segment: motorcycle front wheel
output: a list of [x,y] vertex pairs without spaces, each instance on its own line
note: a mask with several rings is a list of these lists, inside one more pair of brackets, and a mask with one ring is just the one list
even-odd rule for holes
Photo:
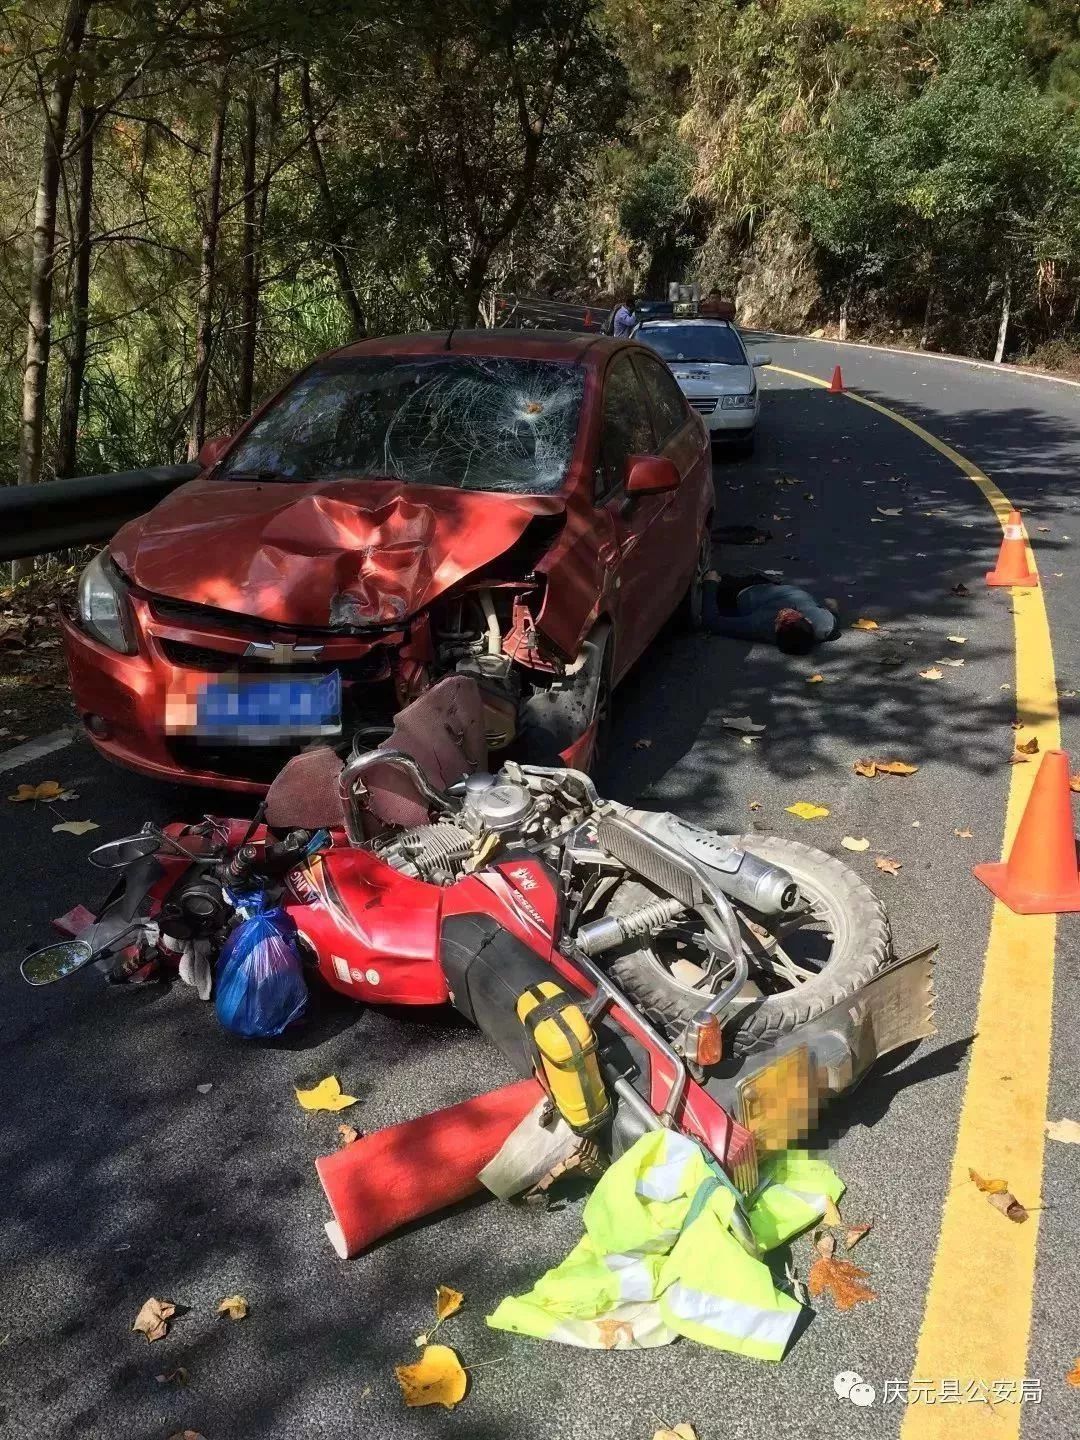
[[[738,846],[788,871],[798,886],[801,899],[794,911],[767,917],[733,901],[750,964],[750,978],[725,1028],[725,1050],[735,1056],[756,1054],[859,990],[892,960],[891,936],[884,908],[869,886],[846,865],[818,849],[779,837],[754,835],[731,837]],[[724,969],[709,970],[708,954],[700,942],[700,928],[692,916],[653,937],[635,939],[609,952],[606,965],[615,983],[671,1038],[680,1034],[689,1020],[727,981]],[[660,891],[633,877],[607,893],[589,917],[626,915],[657,898]]]

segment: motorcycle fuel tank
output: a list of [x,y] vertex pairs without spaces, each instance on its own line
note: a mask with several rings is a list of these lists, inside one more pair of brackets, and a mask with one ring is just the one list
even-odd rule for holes
[[439,961],[439,923],[442,891],[436,886],[405,876],[368,851],[348,846],[322,851],[286,876],[290,897],[285,905],[301,936],[316,956],[319,973],[331,988],[354,999],[377,1004],[438,1005],[448,1001],[448,988]]

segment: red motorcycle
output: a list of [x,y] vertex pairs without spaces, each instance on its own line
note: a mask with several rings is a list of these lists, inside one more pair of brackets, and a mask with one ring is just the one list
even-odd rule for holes
[[[812,1130],[822,1103],[856,1083],[881,1054],[933,1033],[931,951],[895,961],[884,907],[849,868],[821,851],[777,837],[718,835],[668,814],[643,811],[601,798],[585,773],[505,762],[496,775],[488,772],[481,694],[469,677],[446,678],[399,714],[391,735],[359,734],[347,758],[326,747],[301,753],[284,766],[253,822],[217,819],[155,828],[97,848],[94,863],[124,868],[124,875],[89,932],[26,959],[22,974],[32,984],[48,983],[95,959],[115,980],[169,965],[208,984],[210,963],[237,922],[238,895],[257,885],[291,917],[302,958],[331,989],[371,1004],[428,1005],[449,1002],[487,1034],[522,1076],[536,1075],[573,1130],[617,1155],[649,1127],[674,1126],[703,1142],[742,1196],[755,1189],[759,1154],[782,1147]],[[541,1020],[551,1021],[570,1055],[563,1068],[538,1040]]]

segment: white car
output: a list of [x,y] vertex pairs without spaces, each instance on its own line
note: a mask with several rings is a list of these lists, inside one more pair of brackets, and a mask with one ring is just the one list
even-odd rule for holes
[[752,452],[760,405],[756,369],[771,362],[766,354],[749,355],[736,326],[725,320],[706,318],[645,319],[633,332],[633,338],[654,350],[668,365],[692,408],[701,415],[715,443],[726,441],[745,454]]

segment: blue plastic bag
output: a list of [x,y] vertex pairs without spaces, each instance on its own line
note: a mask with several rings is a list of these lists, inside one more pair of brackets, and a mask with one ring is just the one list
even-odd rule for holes
[[244,909],[251,912],[230,935],[219,957],[215,1003],[219,1020],[227,1030],[244,1038],[267,1038],[280,1034],[305,1012],[308,995],[293,922],[281,908],[263,909],[263,897],[244,897]]

